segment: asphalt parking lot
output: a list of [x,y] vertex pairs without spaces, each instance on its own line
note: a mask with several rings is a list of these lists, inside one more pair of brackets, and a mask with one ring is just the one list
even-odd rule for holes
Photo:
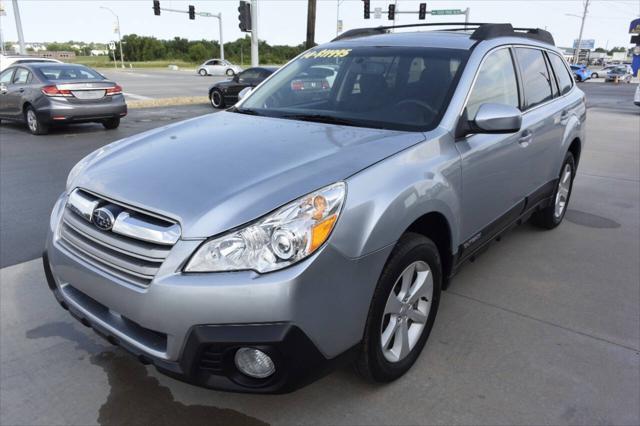
[[0,425],[79,424],[345,424],[597,424],[640,425],[640,175],[640,109],[632,104],[634,85],[584,84],[580,86],[588,93],[588,142],[584,149],[565,223],[554,231],[542,231],[525,223],[460,272],[442,298],[439,314],[427,346],[409,374],[387,386],[368,385],[346,367],[293,394],[274,396],[231,394],[197,388],[160,375],[86,329],[59,307],[46,287],[39,256],[50,208],[59,192],[63,190],[67,172],[84,155],[107,142],[173,121],[213,111],[207,105],[133,111],[118,130],[106,133],[99,124],[58,130],[48,137],[33,137],[17,125],[0,124],[0,355]]
[[127,69],[123,70],[101,69],[100,72],[122,86],[127,100],[141,100],[188,96],[207,96],[209,87],[215,83],[230,78],[218,76],[209,76],[203,77],[196,74],[195,70],[180,70],[176,71],[149,69]]

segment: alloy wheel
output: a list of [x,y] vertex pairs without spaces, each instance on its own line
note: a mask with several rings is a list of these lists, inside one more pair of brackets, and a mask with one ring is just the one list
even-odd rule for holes
[[27,111],[27,123],[29,128],[33,133],[37,132],[38,128],[37,118],[35,113],[32,108]]
[[389,295],[383,314],[380,335],[380,343],[383,354],[387,361],[394,363],[406,358],[419,340],[425,328],[430,312],[433,294],[433,275],[427,263],[423,261],[415,261],[404,270],[397,279]]
[[216,108],[220,108],[222,104],[222,97],[219,91],[213,91],[211,95],[211,100],[212,106]]
[[554,216],[558,218],[562,217],[566,207],[571,187],[572,175],[572,170],[570,164],[566,164],[564,168],[559,182],[557,191],[555,199],[555,205]]

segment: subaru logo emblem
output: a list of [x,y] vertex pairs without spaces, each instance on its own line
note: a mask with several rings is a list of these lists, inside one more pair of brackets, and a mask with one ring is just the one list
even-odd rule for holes
[[111,211],[106,208],[99,208],[94,210],[92,214],[92,223],[98,228],[104,231],[108,231],[112,229],[115,219]]

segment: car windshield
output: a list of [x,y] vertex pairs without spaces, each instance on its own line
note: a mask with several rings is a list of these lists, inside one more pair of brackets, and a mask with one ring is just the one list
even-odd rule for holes
[[86,67],[80,66],[71,67],[67,65],[58,66],[54,65],[39,67],[39,71],[46,79],[54,81],[57,80],[101,80],[105,78],[93,70]]
[[468,55],[467,50],[432,48],[379,47],[355,47],[338,49],[316,48],[303,54],[276,74],[248,97],[235,111],[257,115],[356,126],[415,131],[425,131],[435,127],[443,114],[456,85]]

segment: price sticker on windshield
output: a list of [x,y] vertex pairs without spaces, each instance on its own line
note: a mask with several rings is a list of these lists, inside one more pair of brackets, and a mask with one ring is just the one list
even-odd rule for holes
[[349,55],[352,49],[324,49],[320,50],[316,50],[305,53],[302,58],[306,59],[327,58],[341,58],[345,57]]

